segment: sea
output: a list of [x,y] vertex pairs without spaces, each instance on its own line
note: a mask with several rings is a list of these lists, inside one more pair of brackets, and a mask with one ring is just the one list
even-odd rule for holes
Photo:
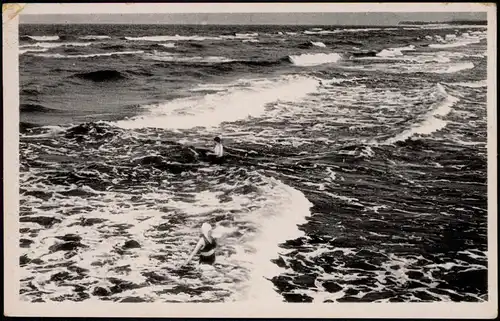
[[[487,302],[487,68],[486,25],[323,26],[135,25],[37,25],[21,24],[19,31],[20,122],[20,298],[28,302],[74,301],[153,302],[420,302]],[[203,222],[210,223],[218,243],[216,263],[210,268],[197,267],[197,257],[187,267],[180,266],[195,246]],[[193,151],[212,148],[214,136],[221,136],[226,152],[226,162],[215,166],[193,156]]]

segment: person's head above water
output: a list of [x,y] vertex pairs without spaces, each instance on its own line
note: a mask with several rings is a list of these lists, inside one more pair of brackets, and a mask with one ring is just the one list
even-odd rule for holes
[[208,223],[203,223],[201,227],[201,233],[207,238],[211,236],[212,230],[212,226]]
[[219,137],[215,137],[214,140],[215,142],[220,143],[221,143],[221,138]]

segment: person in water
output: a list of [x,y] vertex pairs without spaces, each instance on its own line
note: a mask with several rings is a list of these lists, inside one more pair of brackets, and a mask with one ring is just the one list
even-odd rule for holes
[[201,235],[199,240],[196,246],[188,258],[182,266],[187,265],[193,258],[199,252],[199,264],[205,264],[212,265],[215,261],[215,251],[217,244],[215,240],[212,235],[212,226],[208,223],[204,223],[201,227]]
[[213,152],[209,152],[206,154],[210,162],[216,164],[221,164],[223,160],[224,152],[224,150],[220,137],[216,137],[214,138],[215,144]]

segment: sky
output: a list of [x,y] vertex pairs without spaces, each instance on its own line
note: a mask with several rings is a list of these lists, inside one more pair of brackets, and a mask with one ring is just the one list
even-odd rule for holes
[[450,5],[413,3],[399,4],[377,4],[373,3],[355,4],[304,4],[271,4],[227,3],[197,4],[179,3],[133,4],[129,5],[123,4],[28,4],[20,14],[20,23],[114,23],[131,24],[135,23],[158,24],[283,24],[316,25],[395,25],[402,21],[412,20],[423,21],[448,21],[457,19],[474,20],[486,20],[485,7],[472,4],[454,4]]
[[130,24],[134,23],[157,24],[198,24],[202,23],[211,24],[269,24],[330,25],[396,25],[401,21],[415,20],[420,21],[448,21],[457,19],[476,20],[486,20],[486,15],[482,13],[366,13],[354,13],[184,13],[162,14],[80,14],[46,15],[33,14],[20,16],[20,23],[115,23]]

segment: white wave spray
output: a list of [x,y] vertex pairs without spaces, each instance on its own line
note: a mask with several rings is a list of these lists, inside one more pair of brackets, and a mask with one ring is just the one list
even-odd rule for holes
[[144,52],[142,51],[125,51],[121,52],[114,52],[102,53],[88,54],[74,55],[52,54],[35,54],[35,56],[47,58],[64,59],[86,58],[101,57],[106,57],[118,55],[129,55],[140,54]]
[[89,35],[85,36],[79,37],[79,39],[90,40],[95,40],[110,39],[110,36],[102,35]]
[[27,36],[31,39],[38,41],[55,41],[59,40],[59,36]]
[[233,60],[225,57],[211,56],[201,57],[203,56],[195,56],[189,57],[173,53],[168,53],[154,52],[154,54],[145,54],[144,57],[146,59],[158,61],[171,62],[181,62],[204,63],[217,63],[232,62]]
[[337,53],[332,53],[328,54],[324,53],[318,53],[316,54],[311,54],[293,55],[289,57],[290,60],[294,65],[307,67],[308,66],[312,66],[330,63],[335,63],[342,59],[341,55]]
[[88,42],[74,42],[60,43],[42,42],[38,42],[38,43],[23,45],[19,46],[19,48],[30,48],[34,47],[45,48],[69,47],[83,47],[92,45],[92,43]]
[[176,35],[174,36],[154,36],[132,37],[125,37],[126,40],[133,41],[150,41],[154,42],[169,41],[197,41],[212,40],[216,40],[221,39],[217,37],[193,36],[184,36]]
[[451,111],[453,106],[459,99],[455,97],[448,94],[445,89],[441,84],[437,84],[438,91],[443,97],[444,95],[444,100],[433,110],[426,115],[425,120],[413,127],[392,138],[388,139],[385,143],[388,144],[392,144],[399,141],[403,141],[411,137],[416,134],[427,135],[442,129],[446,126],[447,122],[444,120],[437,117],[442,117],[446,115]]
[[326,45],[322,42],[312,42],[310,43],[314,46],[325,48],[326,48]]
[[243,80],[227,85],[225,91],[201,96],[178,99],[158,105],[147,106],[148,113],[128,120],[119,121],[115,124],[124,128],[141,128],[145,127],[179,129],[184,129],[196,127],[214,127],[219,125],[223,122],[229,122],[241,120],[250,117],[258,117],[265,112],[267,104],[280,101],[298,101],[316,90],[319,84],[318,80],[312,78],[299,76],[290,76],[276,79],[263,79]]
[[19,51],[19,55],[20,55],[31,52],[45,52],[49,50],[46,48],[44,49],[20,49]]

